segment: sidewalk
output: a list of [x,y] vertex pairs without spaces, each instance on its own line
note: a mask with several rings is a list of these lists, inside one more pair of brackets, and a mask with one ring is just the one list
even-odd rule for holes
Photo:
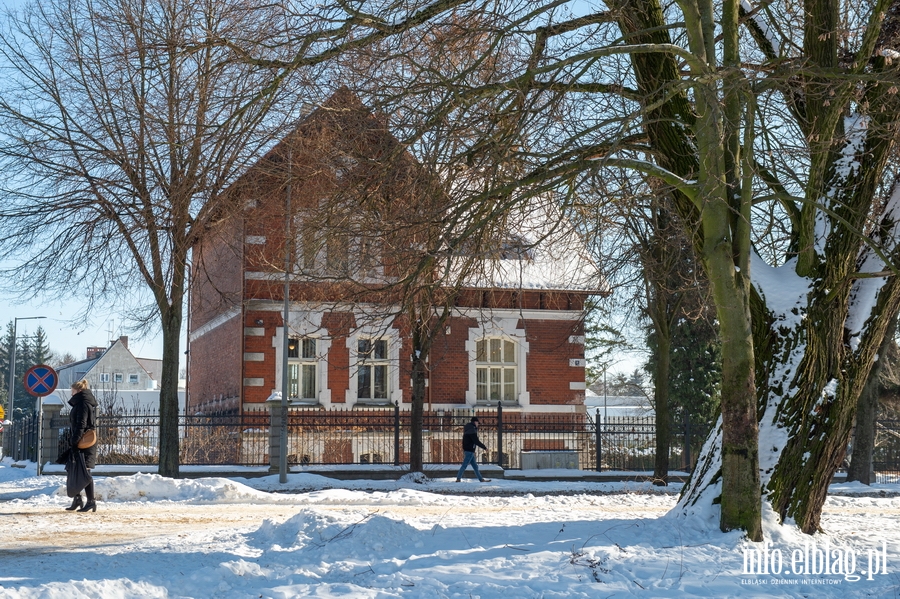
[[[506,470],[496,465],[485,464],[478,467],[486,478],[522,481],[623,482],[644,482],[652,480],[652,471],[610,471],[600,472],[570,469]],[[318,465],[314,466],[292,466],[288,473],[310,473],[342,480],[396,480],[409,473],[409,466],[375,465]],[[209,466],[183,466],[179,468],[180,478],[233,477],[255,478],[278,474],[263,466],[257,467],[227,465]],[[92,470],[93,475],[102,477],[125,476],[137,473],[159,473],[156,465],[101,465]],[[423,472],[430,478],[455,478],[458,471],[458,465],[426,465]],[[42,472],[46,475],[65,475],[64,465],[47,464]],[[670,472],[669,482],[684,482],[688,476],[688,472]],[[463,478],[474,478],[473,472],[469,468]]]

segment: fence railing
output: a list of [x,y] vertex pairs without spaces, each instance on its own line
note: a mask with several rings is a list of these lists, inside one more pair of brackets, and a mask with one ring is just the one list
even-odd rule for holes
[[2,455],[17,460],[37,461],[37,451],[39,439],[39,422],[35,414],[29,414],[3,427],[2,438]]
[[900,420],[880,420],[876,422],[875,441],[873,455],[873,465],[876,475],[876,482],[883,483],[893,483],[900,482]]
[[[566,466],[589,470],[653,471],[656,451],[656,429],[654,417],[621,417],[602,420],[596,412],[557,414],[515,412],[498,408],[426,411],[423,418],[423,463],[431,465],[460,463],[462,459],[461,438],[463,426],[476,414],[480,419],[479,436],[489,449],[484,460],[510,469],[533,467],[523,463],[536,455],[563,456]],[[289,465],[409,464],[411,415],[395,406],[329,410],[293,407],[288,412],[287,458]],[[262,405],[260,411],[237,414],[179,415],[180,463],[186,465],[276,466],[280,437],[280,409]],[[149,465],[158,463],[159,417],[155,412],[122,412],[98,416],[98,463],[109,465]],[[2,437],[3,455],[18,460],[36,461],[39,442],[46,462],[68,447],[68,417],[58,407],[49,412],[45,406],[42,432],[39,436],[40,420],[31,414],[7,426]],[[900,477],[900,420],[878,420],[874,464],[878,482],[896,482]],[[691,431],[689,427],[672,427],[670,445],[669,470],[691,472],[706,431]]]
[[[489,450],[483,460],[512,470],[530,466],[522,463],[531,453],[565,457],[565,466],[589,470],[653,470],[656,444],[654,418],[612,418],[602,422],[591,413],[529,413],[505,411],[499,406],[495,408],[426,411],[422,419],[423,463],[432,465],[461,463],[462,457],[461,439],[463,427],[475,414],[480,418],[479,437]],[[411,415],[395,406],[323,410],[315,408],[290,408],[288,413],[287,462],[291,465],[379,464],[408,464],[410,459]],[[254,413],[210,415],[179,415],[180,464],[262,466],[277,464],[274,453],[280,451],[280,410],[271,406]],[[158,464],[159,416],[150,412],[121,412],[98,415],[98,463],[110,465]],[[69,447],[64,433],[68,425],[67,414],[58,412],[46,415],[44,451],[47,458]],[[675,430],[671,438],[670,470],[690,470],[690,431]]]

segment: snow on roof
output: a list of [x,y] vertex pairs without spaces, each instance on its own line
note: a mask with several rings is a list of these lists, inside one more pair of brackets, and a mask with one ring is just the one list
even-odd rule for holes
[[565,291],[582,291],[603,294],[608,293],[608,286],[597,264],[589,254],[585,243],[573,225],[562,213],[552,199],[545,196],[535,196],[523,202],[508,215],[504,228],[508,233],[495,243],[490,256],[480,261],[479,266],[463,278],[465,286],[481,288],[534,289]]

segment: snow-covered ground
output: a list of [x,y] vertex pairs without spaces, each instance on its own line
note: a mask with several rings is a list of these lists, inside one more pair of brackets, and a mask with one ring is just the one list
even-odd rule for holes
[[[0,465],[0,597],[56,598],[197,597],[245,598],[338,597],[504,598],[715,597],[900,597],[900,485],[833,485],[822,520],[826,533],[808,537],[766,515],[766,544],[748,543],[739,532],[720,534],[714,511],[687,520],[670,513],[678,491],[630,483],[586,483],[495,480],[484,484],[451,480],[337,481],[312,474],[291,474],[284,486],[274,477],[250,479],[207,478],[175,481],[149,473],[96,479],[99,507],[97,513],[69,513],[61,476],[36,477],[33,463],[17,469],[7,460]],[[758,558],[768,567],[759,574]],[[828,551],[827,571],[821,562]]]

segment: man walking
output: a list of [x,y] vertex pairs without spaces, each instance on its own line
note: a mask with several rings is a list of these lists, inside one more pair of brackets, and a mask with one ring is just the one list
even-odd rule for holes
[[456,482],[460,482],[466,468],[471,463],[476,476],[481,482],[490,482],[490,479],[483,478],[478,467],[475,457],[475,452],[476,446],[481,448],[487,452],[487,447],[479,440],[477,431],[479,420],[477,417],[472,417],[470,422],[464,426],[462,441],[462,446],[464,454],[463,462],[457,474]]

